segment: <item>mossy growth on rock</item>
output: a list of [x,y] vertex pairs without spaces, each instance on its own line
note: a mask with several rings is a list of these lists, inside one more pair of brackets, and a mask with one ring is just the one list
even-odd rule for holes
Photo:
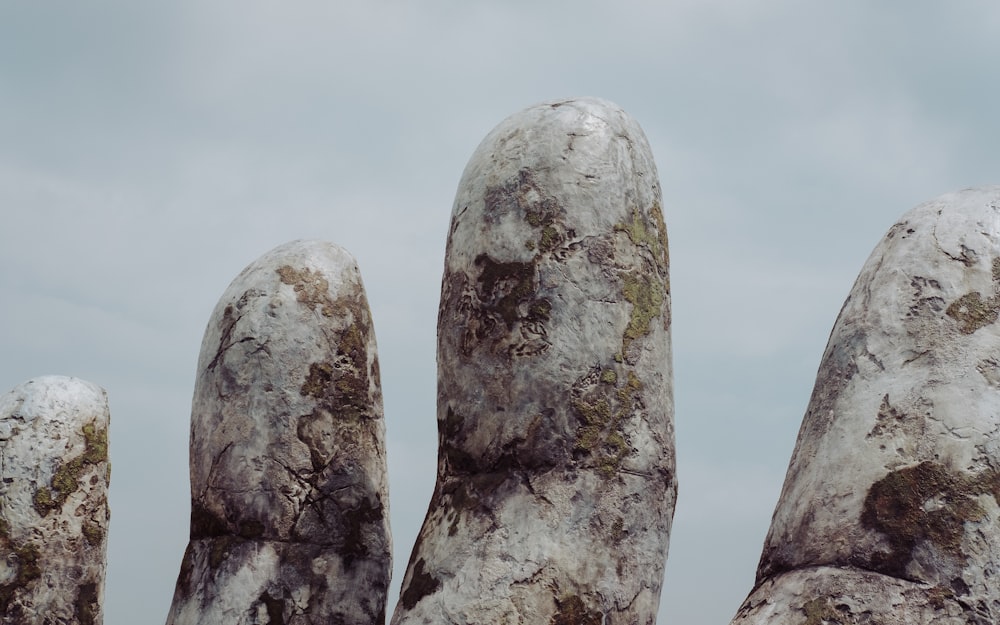
[[99,524],[87,521],[82,524],[82,532],[86,540],[91,546],[98,546],[105,537],[105,529]]
[[629,347],[633,341],[650,333],[652,320],[662,314],[662,308],[665,293],[662,286],[651,276],[636,272],[624,274],[623,279],[622,293],[625,298],[632,306],[629,322],[624,332],[622,342],[622,353],[626,354]]
[[634,411],[633,401],[634,393],[643,387],[635,373],[629,370],[623,384],[615,387],[618,377],[612,368],[585,377],[578,386],[584,387],[589,379],[596,377],[599,382],[597,386],[586,391],[579,389],[572,393],[571,405],[581,422],[575,439],[574,453],[589,455],[603,477],[613,477],[631,450],[622,429],[623,421]]
[[37,488],[33,498],[34,506],[39,515],[44,517],[53,510],[60,508],[69,496],[79,488],[79,478],[86,467],[98,464],[107,461],[108,448],[107,429],[97,427],[95,423],[88,423],[81,428],[85,443],[85,449],[81,455],[59,465],[54,472],[50,486],[41,486]]
[[815,598],[803,604],[802,610],[806,618],[803,625],[838,625],[856,622],[851,616],[848,606],[846,604],[836,606],[827,598],[826,597]]
[[602,625],[604,618],[600,611],[589,609],[581,597],[577,595],[567,595],[556,599],[557,609],[550,622],[551,625]]
[[6,583],[0,584],[0,614],[6,614],[9,606],[17,591],[28,586],[40,578],[42,574],[39,549],[36,545],[29,543],[19,545],[14,542],[10,535],[10,527],[6,519],[0,518],[0,549],[5,557],[9,567],[15,568],[16,572]]
[[669,264],[669,256],[666,227],[659,204],[654,204],[649,211],[649,215],[654,221],[655,232],[651,231],[647,221],[643,219],[638,210],[631,209],[631,222],[616,224],[613,231],[625,233],[634,245],[645,247],[650,251],[657,266],[663,275],[666,275]]

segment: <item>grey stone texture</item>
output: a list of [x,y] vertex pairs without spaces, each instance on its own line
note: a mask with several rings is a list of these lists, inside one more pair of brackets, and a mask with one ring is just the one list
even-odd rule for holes
[[827,346],[760,561],[756,587],[737,614],[733,624],[848,623],[912,624],[919,623],[1000,623],[1000,455],[1000,295],[1000,186],[951,193],[916,207],[891,228],[865,264],[837,320]]
[[583,98],[535,105],[510,117],[488,134],[469,161],[459,185],[449,229],[438,326],[438,476],[430,507],[410,559],[392,622],[397,625],[421,623],[645,624],[655,622],[676,494],[667,235],[661,211],[661,193],[652,154],[641,128],[617,106],[597,99]]
[[109,408],[105,391],[97,386],[73,377],[47,376],[28,380],[0,398],[0,623],[7,625],[54,623],[66,625],[100,625],[103,621],[103,604],[107,534],[110,517],[107,498],[109,480],[108,443]]
[[340,625],[381,625],[385,619],[385,603],[391,568],[383,415],[375,337],[361,277],[353,257],[337,246],[319,241],[295,241],[272,250],[247,267],[226,290],[212,314],[203,340],[192,407],[190,464],[192,500],[191,533],[167,621],[168,625],[227,624]]

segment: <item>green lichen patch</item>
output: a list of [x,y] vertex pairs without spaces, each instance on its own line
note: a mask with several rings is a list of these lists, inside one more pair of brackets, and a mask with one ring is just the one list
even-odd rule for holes
[[834,606],[829,598],[822,597],[820,598],[815,598],[805,603],[801,609],[805,615],[806,619],[803,625],[851,625],[857,622],[853,617],[848,606],[844,604]]
[[82,431],[85,441],[85,451],[82,459],[85,464],[94,464],[108,460],[108,433],[106,428],[100,429],[93,422],[83,426]]
[[538,243],[538,248],[540,252],[548,252],[560,246],[564,239],[560,232],[555,227],[548,225],[542,228],[541,234]]
[[99,546],[103,540],[105,535],[105,531],[103,527],[96,523],[85,521],[82,525],[82,532],[87,542],[92,546]]
[[85,443],[84,452],[79,456],[58,465],[53,475],[50,486],[40,486],[36,491],[33,497],[33,503],[38,514],[44,517],[53,510],[60,508],[70,495],[79,489],[81,475],[86,468],[107,461],[108,449],[107,428],[98,428],[93,422],[83,426],[82,431]]
[[[580,421],[574,445],[574,454],[579,457],[589,457],[603,477],[609,478],[613,476],[631,451],[622,429],[625,419],[636,409],[635,394],[642,386],[634,372],[629,371],[621,384],[617,386],[618,376],[611,368],[584,377],[572,390],[570,404]],[[614,373],[614,378],[607,373]]]
[[7,614],[10,603],[18,591],[27,587],[41,577],[41,567],[39,549],[31,543],[19,546],[13,545],[8,536],[4,535],[0,537],[0,543],[7,554],[13,554],[13,558],[7,557],[8,563],[16,566],[17,572],[12,580],[0,586],[0,614]]
[[623,334],[622,345],[622,355],[626,354],[628,349],[632,342],[650,333],[652,320],[662,314],[665,293],[664,288],[651,276],[638,272],[624,273],[622,290],[624,298],[632,305],[629,322]]
[[417,560],[413,567],[409,582],[406,587],[402,591],[400,597],[400,603],[404,609],[409,610],[415,607],[420,600],[440,589],[442,582],[425,570],[426,561],[422,558]]
[[654,204],[649,211],[649,215],[652,219],[652,225],[634,207],[631,211],[631,220],[626,223],[621,223],[614,226],[614,231],[625,233],[634,245],[647,248],[651,252],[654,261],[662,275],[666,276],[669,265],[669,257],[666,228],[659,204]]
[[314,271],[308,268],[298,269],[288,265],[284,265],[276,270],[282,283],[292,286],[298,301],[314,309],[318,309],[324,317],[333,317],[338,309],[330,296],[329,287],[329,281],[318,271]]
[[604,616],[601,611],[589,608],[579,595],[566,595],[555,600],[557,609],[551,620],[549,625],[601,625],[604,621]]
[[982,495],[990,495],[1000,501],[1000,472],[990,470],[975,476],[952,471],[937,463],[927,461],[915,466],[893,471],[871,486],[864,502],[861,520],[863,527],[882,533],[890,550],[873,554],[869,565],[873,570],[904,579],[909,579],[906,569],[913,557],[914,551],[920,543],[929,543],[944,554],[961,561],[966,560],[960,548],[966,524],[984,519],[985,512],[976,498]]
[[50,511],[58,506],[53,497],[52,492],[48,487],[41,486],[37,489],[33,497],[33,503],[36,510],[41,516],[45,516]]

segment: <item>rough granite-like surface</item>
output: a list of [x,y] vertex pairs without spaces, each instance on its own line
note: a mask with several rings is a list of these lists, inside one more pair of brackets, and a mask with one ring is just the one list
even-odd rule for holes
[[106,500],[109,480],[108,443],[109,410],[106,394],[102,388],[74,377],[48,376],[28,380],[0,398],[0,624],[21,625],[32,623],[58,623],[64,625],[100,625],[103,621],[103,601],[109,508]]
[[758,584],[732,623],[834,623],[1000,623],[1000,349],[1000,186],[951,193],[914,208],[893,226],[866,263],[837,320],[824,355],[758,569]]
[[655,621],[675,499],[668,253],[658,177],[648,144],[639,126],[614,104],[588,98],[538,104],[506,119],[486,137],[468,163],[457,192],[448,238],[438,326],[438,401],[439,463],[437,484],[403,582],[393,624],[647,624]]
[[185,553],[167,623],[171,625],[227,624],[315,625],[382,625],[391,563],[383,416],[375,338],[361,277],[353,258],[343,249],[325,242],[297,241],[276,248],[247,267],[229,287],[214,310],[202,344],[192,410],[190,463],[192,496],[191,540]]

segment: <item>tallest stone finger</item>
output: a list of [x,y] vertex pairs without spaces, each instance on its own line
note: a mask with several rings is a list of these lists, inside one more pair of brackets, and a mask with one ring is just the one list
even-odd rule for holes
[[595,98],[538,104],[507,119],[487,136],[468,163],[457,193],[448,238],[438,326],[438,400],[439,462],[436,488],[405,577],[393,623],[653,623],[657,609],[676,491],[673,444],[669,264],[658,179],[649,147],[641,128],[617,106]]

